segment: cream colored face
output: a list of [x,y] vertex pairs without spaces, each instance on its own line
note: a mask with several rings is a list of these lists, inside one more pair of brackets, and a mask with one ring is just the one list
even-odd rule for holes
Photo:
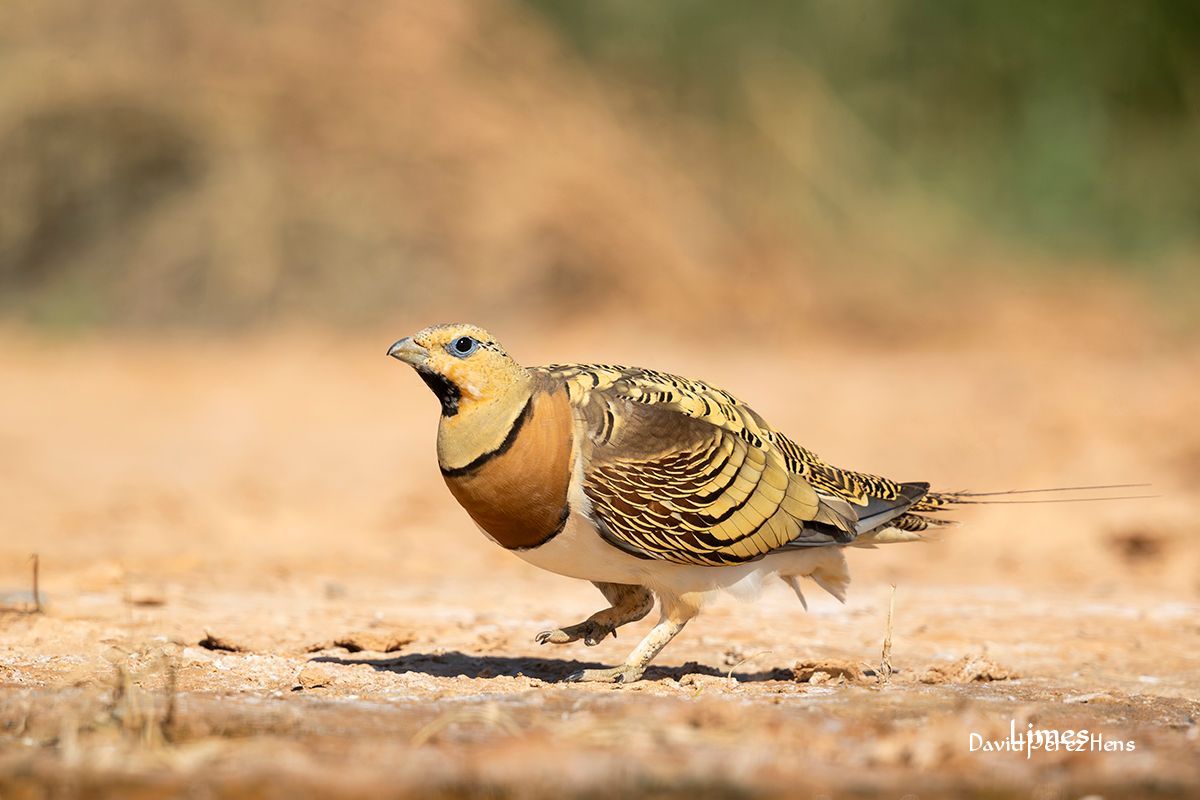
[[414,367],[442,402],[444,416],[453,416],[461,411],[507,397],[524,373],[486,330],[470,324],[443,324],[429,327],[392,345],[388,353]]

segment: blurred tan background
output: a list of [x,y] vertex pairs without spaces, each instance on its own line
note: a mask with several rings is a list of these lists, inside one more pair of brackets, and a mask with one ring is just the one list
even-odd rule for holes
[[[1200,247],[1200,69],[1196,13],[1173,3],[1046,9],[1035,2],[950,14],[937,3],[767,3],[747,15],[724,3],[377,2],[55,1],[0,8],[0,281],[5,328],[7,535],[15,553],[63,536],[61,558],[78,558],[96,519],[145,517],[139,547],[162,535],[171,548],[203,543],[213,557],[238,559],[244,530],[260,532],[264,558],[284,558],[262,514],[295,513],[311,531],[295,539],[323,552],[331,507],[362,518],[345,532],[351,543],[378,527],[384,553],[397,553],[403,513],[378,524],[379,509],[414,498],[450,508],[432,471],[433,403],[416,380],[381,357],[389,341],[438,320],[471,320],[491,327],[523,361],[623,361],[706,377],[749,400],[779,426],[833,462],[953,489],[1149,481],[1164,498],[1149,503],[1009,509],[979,522],[1009,533],[957,539],[950,552],[995,551],[996,562],[971,561],[990,576],[1000,564],[1058,571],[1079,547],[1122,564],[1121,540],[1194,590],[1200,433],[1195,418]],[[182,541],[158,511],[190,520],[190,507],[248,517],[209,523]],[[1012,524],[1046,512],[1074,533],[1049,539],[1032,530],[1014,547]],[[313,493],[373,487],[375,495],[335,498],[308,513]]]
[[[436,321],[471,320],[492,328],[523,361],[622,361],[708,377],[740,395],[833,462],[954,485],[986,488],[1157,480],[1168,495],[1191,487],[1200,464],[1200,435],[1191,413],[1200,286],[1200,23],[1186,4],[976,7],[949,14],[939,3],[763,3],[751,15],[723,2],[304,2],[52,0],[0,8],[0,305],[8,334],[6,402],[15,407],[27,393],[29,420],[10,410],[13,493],[25,498],[31,456],[71,486],[94,482],[148,416],[178,412],[169,383],[142,386],[139,414],[114,400],[103,433],[78,408],[81,398],[133,392],[140,363],[160,377],[191,366],[189,398],[222,391],[231,406],[271,403],[292,431],[362,421],[357,404],[382,402],[396,410],[377,431],[434,429],[423,388],[380,356],[389,341]],[[54,432],[78,419],[88,435],[115,435],[85,479],[60,463]],[[202,460],[224,439],[243,447],[220,417],[200,417],[187,450]],[[328,409],[310,409],[315,383],[337,383],[346,396]],[[272,389],[268,377],[288,363],[295,371]],[[263,433],[255,416],[243,434]]]
[[[707,377],[753,403],[774,423],[835,463],[959,489],[1148,481],[1163,498],[1152,502],[992,510],[974,524],[997,530],[947,544],[987,575],[1016,563],[1041,581],[1081,549],[1120,567],[1124,542],[1191,591],[1200,554],[1194,523],[1200,435],[1192,410],[1197,387],[1200,238],[1200,69],[1196,14],[1176,3],[1047,9],[1036,3],[950,14],[937,3],[768,3],[745,15],[727,3],[371,2],[55,1],[0,8],[0,285],[3,289],[8,542],[15,553],[55,540],[68,560],[124,540],[204,547],[212,558],[243,558],[247,531],[258,531],[267,560],[284,558],[278,535],[324,552],[331,511],[361,518],[345,534],[361,547],[378,528],[380,555],[399,555],[404,516],[379,511],[422,497],[461,527],[432,470],[433,403],[417,380],[381,356],[389,341],[438,320],[471,320],[492,328],[522,361],[622,361]],[[180,538],[178,526],[200,511],[234,515]],[[1042,519],[1014,545],[1013,520]],[[357,491],[309,509],[318,493]],[[1037,531],[1061,523],[1072,533],[1048,538]],[[296,515],[302,536],[270,515]]]

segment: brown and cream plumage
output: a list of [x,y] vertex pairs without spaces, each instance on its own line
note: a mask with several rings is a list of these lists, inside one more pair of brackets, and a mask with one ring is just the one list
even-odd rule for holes
[[436,445],[442,474],[452,494],[488,537],[533,565],[595,583],[612,605],[579,624],[537,635],[541,643],[598,642],[622,625],[645,617],[657,596],[663,617],[620,667],[579,672],[575,680],[630,681],[639,679],[648,663],[716,591],[755,589],[772,576],[784,580],[803,601],[799,579],[806,576],[841,600],[848,583],[843,547],[920,540],[928,527],[944,523],[934,515],[968,495],[930,492],[927,482],[901,482],[833,467],[771,427],[755,411],[729,393],[708,384],[646,369],[605,365],[521,366],[483,329],[467,324],[436,325],[393,344],[387,353],[413,366],[443,406]]

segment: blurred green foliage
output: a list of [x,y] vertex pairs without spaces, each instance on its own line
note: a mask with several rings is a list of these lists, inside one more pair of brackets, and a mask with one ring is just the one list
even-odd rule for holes
[[[1060,256],[1111,260],[1138,268],[1193,250],[1200,241],[1200,4],[1193,2],[1096,0],[1092,2],[943,2],[939,0],[767,0],[739,4],[724,0],[595,0],[588,2],[525,0],[567,37],[585,61],[665,110],[719,124],[732,152],[772,159],[760,138],[755,92],[782,106],[790,101],[786,72],[820,84],[871,144],[864,167],[873,186],[899,199],[914,192],[960,211],[983,231]],[[792,198],[804,195],[803,175],[793,175]],[[788,170],[758,167],[786,182]]]

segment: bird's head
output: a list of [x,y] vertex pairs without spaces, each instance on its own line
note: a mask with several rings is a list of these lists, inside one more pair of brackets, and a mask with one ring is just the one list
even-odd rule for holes
[[464,409],[491,404],[511,398],[515,392],[527,391],[530,374],[512,359],[487,331],[471,324],[453,323],[432,326],[397,341],[389,348],[387,354],[412,366],[440,400],[443,417],[453,417]]

